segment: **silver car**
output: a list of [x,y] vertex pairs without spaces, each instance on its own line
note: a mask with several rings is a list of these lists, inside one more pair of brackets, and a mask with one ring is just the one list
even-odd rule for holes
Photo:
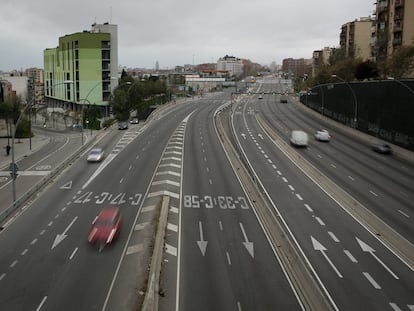
[[89,153],[87,157],[87,161],[90,162],[99,162],[103,160],[104,156],[104,152],[102,148],[93,148]]

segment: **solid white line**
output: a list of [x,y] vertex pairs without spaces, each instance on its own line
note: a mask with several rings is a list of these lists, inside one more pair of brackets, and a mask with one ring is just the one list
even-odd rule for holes
[[77,247],[76,247],[69,258],[71,260],[72,260],[76,253],[78,249]]
[[368,272],[363,272],[363,274],[375,289],[381,289],[381,287],[379,285],[372,277]]
[[36,311],[42,310],[41,309],[47,298],[47,296],[45,296],[42,300],[38,307],[37,307]]
[[344,250],[344,252],[351,261],[351,262],[355,263],[359,263],[358,262],[355,258],[351,253],[350,251],[346,250]]

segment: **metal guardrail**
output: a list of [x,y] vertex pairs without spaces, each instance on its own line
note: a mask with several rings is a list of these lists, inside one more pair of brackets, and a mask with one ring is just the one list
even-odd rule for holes
[[8,217],[27,201],[36,193],[40,190],[62,171],[80,155],[86,149],[95,141],[97,136],[101,134],[98,133],[91,139],[85,144],[79,148],[71,155],[67,158],[59,165],[47,175],[45,176],[37,183],[10,205],[3,211],[0,214],[0,221],[4,221]]

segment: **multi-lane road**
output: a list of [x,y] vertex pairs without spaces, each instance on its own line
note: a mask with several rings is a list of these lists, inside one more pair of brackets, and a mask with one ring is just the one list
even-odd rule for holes
[[[358,139],[335,128],[303,111],[289,99],[287,104],[280,103],[277,95],[240,95],[231,103],[229,92],[223,92],[169,106],[156,113],[147,122],[131,126],[127,131],[109,130],[93,143],[105,149],[106,157],[102,163],[87,164],[84,153],[57,177],[0,232],[0,310],[135,310],[142,302],[147,283],[147,276],[161,197],[170,196],[160,283],[159,310],[305,310],[309,306],[301,300],[303,288],[290,278],[289,267],[281,259],[278,245],[273,244],[257,211],[257,202],[252,201],[251,187],[241,182],[239,169],[223,146],[215,120],[217,111],[227,109],[228,132],[262,196],[285,231],[285,237],[302,258],[301,262],[325,300],[327,309],[350,310],[414,310],[414,275],[412,263],[390,247],[345,205],[349,197],[374,215],[412,249],[413,230],[414,166],[400,160],[375,154]],[[119,205],[124,218],[118,241],[100,253],[89,245],[86,238],[92,221],[99,211],[107,205]],[[333,137],[330,143],[311,142],[307,149],[297,150],[287,144],[291,129],[303,129],[311,135],[320,127],[329,129]],[[273,78],[256,84],[253,93],[280,91],[288,86]],[[46,167],[53,167],[54,160],[44,156],[36,161]],[[19,184],[33,177],[19,176]],[[327,180],[336,187],[324,188]]]

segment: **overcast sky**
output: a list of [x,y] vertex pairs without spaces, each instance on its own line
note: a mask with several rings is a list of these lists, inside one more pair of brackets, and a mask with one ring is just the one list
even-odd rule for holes
[[91,24],[107,22],[118,25],[118,64],[131,68],[154,68],[157,60],[161,69],[174,67],[178,65],[216,62],[219,57],[230,55],[247,59],[265,65],[275,62],[280,65],[283,58],[311,58],[313,51],[327,46],[332,47],[339,45],[340,28],[345,23],[371,14],[375,8],[372,0],[193,0],[21,0],[0,0],[0,70],[6,71],[34,67],[43,68],[43,49],[57,47],[59,37],[64,35],[91,29]]

